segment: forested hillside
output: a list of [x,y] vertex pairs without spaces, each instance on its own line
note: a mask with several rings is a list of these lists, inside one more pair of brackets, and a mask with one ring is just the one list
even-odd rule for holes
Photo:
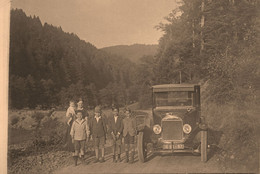
[[118,55],[124,58],[127,58],[136,63],[140,63],[140,59],[144,56],[153,56],[157,53],[158,45],[149,45],[139,44],[136,44],[132,45],[120,45],[108,47],[103,48],[101,49],[109,53],[113,54]]
[[130,61],[111,54],[108,54],[103,51],[99,50],[91,44],[79,39],[74,33],[65,33],[62,28],[53,26],[46,23],[42,25],[40,19],[34,16],[27,17],[25,13],[21,10],[11,10],[10,52],[10,64],[9,66],[10,74],[9,78],[10,82],[9,89],[10,93],[9,102],[11,108],[22,108],[26,107],[33,108],[40,106],[46,107],[55,106],[66,105],[70,99],[74,99],[83,98],[87,105],[94,106],[98,104],[108,105],[112,103],[120,103],[122,106],[131,100],[135,100],[136,94],[132,95],[130,90],[133,83],[133,77],[131,76],[135,70],[135,64]]

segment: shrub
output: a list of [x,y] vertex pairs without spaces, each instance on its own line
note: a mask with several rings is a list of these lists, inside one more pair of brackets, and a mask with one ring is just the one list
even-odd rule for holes
[[[248,169],[252,169],[256,166],[257,156],[256,152],[258,147],[257,144],[257,125],[259,124],[260,120],[255,116],[253,112],[250,112],[244,108],[238,108],[238,106],[229,104],[230,105],[217,105],[213,103],[204,104],[203,110],[202,114],[206,116],[206,120],[208,124],[211,129],[220,131],[223,133],[219,142],[217,145],[221,150],[218,156],[220,158],[224,165],[237,164],[245,165]],[[254,109],[252,106],[250,109]]]
[[15,116],[14,117],[13,119],[12,117],[11,124],[12,126],[19,122],[19,117]]
[[232,156],[233,155],[237,160],[246,161],[247,157],[250,156],[254,156],[255,153],[257,149],[256,126],[254,120],[251,119],[250,116],[244,113],[238,112],[240,111],[235,111],[224,123],[223,127],[225,134],[229,141],[225,142],[221,142],[220,146],[227,151],[228,154]]
[[139,107],[142,109],[146,109],[151,107],[152,105],[152,99],[151,95],[147,94],[145,94],[139,97]]
[[57,118],[50,116],[53,114],[54,110],[51,110],[51,111],[44,113],[40,112],[36,112],[31,116],[35,121],[36,122],[33,126],[33,132],[34,130],[33,137],[33,146],[36,151],[36,152],[44,148],[47,150],[46,147],[50,147],[58,145],[61,143],[64,131],[62,130],[65,130],[63,124],[57,121]]
[[41,121],[45,116],[44,113],[40,112],[35,112],[31,115],[31,119],[32,118],[38,123],[38,127]]

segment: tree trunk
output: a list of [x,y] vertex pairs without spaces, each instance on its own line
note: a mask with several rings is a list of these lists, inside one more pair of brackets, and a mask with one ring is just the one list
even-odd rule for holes
[[204,10],[205,4],[204,0],[202,0],[201,7],[202,16],[201,17],[201,34],[200,32],[201,36],[201,44],[200,55],[204,49],[204,44],[203,33],[202,29],[203,30],[205,19],[204,12],[203,14]]

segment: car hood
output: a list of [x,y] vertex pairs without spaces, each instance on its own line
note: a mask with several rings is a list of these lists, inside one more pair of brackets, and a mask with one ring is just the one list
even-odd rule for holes
[[160,117],[161,119],[165,117],[166,115],[166,113],[172,113],[170,114],[178,117],[179,117],[183,119],[185,117],[183,116],[191,113],[195,110],[194,107],[190,106],[186,106],[170,107],[166,106],[168,107],[158,107],[154,108],[154,114],[156,117]]

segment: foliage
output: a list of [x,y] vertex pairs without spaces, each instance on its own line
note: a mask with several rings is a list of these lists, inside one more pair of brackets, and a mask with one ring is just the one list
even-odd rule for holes
[[[122,91],[117,98],[122,98],[122,93],[126,94],[128,89],[133,85],[134,78],[130,75],[135,71],[135,64],[128,60],[105,52],[96,48],[91,44],[79,39],[74,33],[65,33],[61,27],[55,27],[46,23],[42,25],[39,17],[27,17],[25,13],[21,10],[16,9],[11,11],[10,42],[10,62],[9,66],[10,74],[9,78],[10,104],[10,108],[23,108],[27,107],[32,108],[39,106],[43,108],[48,108],[66,104],[71,99],[81,97],[90,105],[94,106],[99,104],[99,90],[107,88],[110,83],[119,84],[119,87]],[[119,102],[126,102],[121,100]]]
[[258,106],[251,106],[252,111],[250,112],[244,108],[239,107],[233,104],[217,106],[213,103],[208,104],[204,103],[203,106],[203,110],[202,114],[206,116],[208,125],[211,129],[223,132],[219,142],[216,143],[220,150],[217,156],[225,167],[237,167],[233,164],[247,165],[248,169],[253,169],[257,164],[257,154],[255,153],[258,149],[257,144],[257,139],[258,125],[260,121],[257,115],[257,111],[255,108]]
[[152,103],[152,93],[151,88],[154,82],[155,75],[154,72],[154,63],[155,57],[153,56],[143,56],[140,60],[140,64],[138,64],[136,69],[135,76],[135,86],[132,88],[134,93],[135,93],[138,98],[140,108],[146,108],[151,107]]
[[132,45],[120,45],[108,47],[102,48],[103,51],[113,54],[118,55],[124,58],[127,58],[134,62],[138,64],[140,63],[140,59],[145,55],[148,56],[152,56],[156,54],[158,47],[158,45],[148,45],[138,44],[134,44]]
[[203,75],[201,72],[201,58],[199,54],[200,46],[199,40],[200,40],[199,36],[200,34],[198,21],[200,20],[199,10],[200,10],[198,1],[183,1],[181,7],[172,11],[166,19],[169,23],[157,25],[157,29],[162,30],[164,34],[159,41],[159,49],[158,53],[156,57],[154,70],[155,72],[155,83],[180,83],[180,77],[179,75],[182,71],[182,82],[187,82],[191,80],[197,76],[202,77]]
[[152,93],[150,88],[146,87],[143,87],[139,89],[141,91],[139,92],[143,94],[141,95],[140,95],[138,99],[139,103],[139,107],[143,109],[147,109],[152,107]]
[[19,122],[19,117],[15,116],[16,117],[13,117],[11,121],[11,125],[14,125]]
[[240,105],[246,105],[247,103],[251,103],[256,102],[256,92],[259,87],[257,82],[260,76],[258,72],[259,62],[255,57],[249,54],[241,55],[236,57],[232,56],[227,56],[229,57],[223,55],[217,58],[213,57],[209,64],[210,79],[208,89],[211,96],[209,100],[218,104],[224,104],[235,100]]

